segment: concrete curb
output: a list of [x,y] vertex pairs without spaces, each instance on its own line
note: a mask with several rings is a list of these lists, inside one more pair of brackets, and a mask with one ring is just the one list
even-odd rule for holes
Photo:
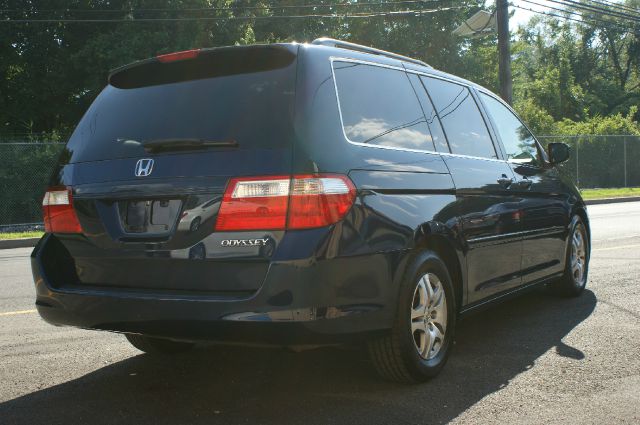
[[34,247],[41,238],[21,238],[23,239],[0,240],[0,249],[8,249],[19,248]]
[[588,200],[584,201],[588,205],[594,205],[614,203],[631,202],[639,202],[640,200],[640,196],[636,196],[632,197],[609,198],[602,199]]

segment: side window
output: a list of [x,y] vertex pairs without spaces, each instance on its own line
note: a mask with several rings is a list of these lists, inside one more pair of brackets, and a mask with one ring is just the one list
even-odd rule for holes
[[540,164],[539,154],[534,137],[522,123],[519,118],[500,102],[491,96],[481,93],[481,97],[488,111],[491,116],[504,147],[508,160],[512,162],[525,163]]
[[405,73],[401,71],[369,65],[337,61],[333,63],[345,134],[349,140],[355,142],[401,148],[434,151],[434,143],[427,123],[415,93]]
[[437,116],[434,106],[428,96],[419,76],[408,72],[408,76],[415,91],[427,121],[435,146],[439,152],[450,152],[449,147],[440,122]]
[[427,89],[434,104],[448,140],[451,152],[457,154],[489,158],[498,158],[486,125],[478,107],[469,89],[462,85],[428,77],[420,77]]

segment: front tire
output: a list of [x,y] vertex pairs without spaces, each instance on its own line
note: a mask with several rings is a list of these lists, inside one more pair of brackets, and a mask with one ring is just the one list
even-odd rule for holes
[[125,334],[126,338],[133,346],[139,350],[149,354],[160,355],[172,355],[188,351],[195,347],[193,343],[175,341],[136,334]]
[[560,295],[572,297],[577,297],[584,291],[587,281],[590,256],[590,249],[588,236],[586,227],[582,219],[576,215],[573,218],[569,227],[569,234],[564,275],[554,283],[554,288]]
[[392,330],[387,334],[369,342],[368,347],[371,359],[378,373],[387,380],[409,383],[423,382],[437,375],[445,365],[451,350],[456,321],[455,297],[450,275],[444,262],[432,250],[420,253],[409,268],[401,284],[397,311]]

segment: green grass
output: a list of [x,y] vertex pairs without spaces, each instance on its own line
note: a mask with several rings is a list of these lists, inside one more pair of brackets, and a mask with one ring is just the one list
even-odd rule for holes
[[581,190],[582,195],[585,200],[601,199],[610,198],[627,197],[636,196],[640,196],[640,188],[625,188],[603,189],[585,189]]
[[23,238],[38,238],[42,236],[44,232],[36,231],[29,231],[27,232],[18,232],[4,233],[0,233],[0,240],[20,239]]

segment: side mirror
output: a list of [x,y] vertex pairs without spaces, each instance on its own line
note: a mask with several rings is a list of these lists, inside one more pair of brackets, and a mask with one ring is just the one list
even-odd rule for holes
[[548,147],[548,151],[549,159],[552,164],[558,164],[568,160],[570,156],[570,148],[567,144],[563,143],[549,143]]

